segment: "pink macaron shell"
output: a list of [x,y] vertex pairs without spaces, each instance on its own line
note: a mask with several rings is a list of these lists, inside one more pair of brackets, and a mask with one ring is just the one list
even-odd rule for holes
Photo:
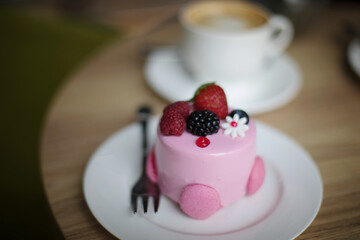
[[257,156],[251,173],[249,179],[247,186],[247,195],[251,195],[255,193],[259,190],[262,185],[264,181],[265,175],[265,168],[263,159],[259,156]]
[[193,184],[186,186],[183,190],[181,194],[179,203],[182,210],[184,212],[189,216],[196,219],[202,220],[207,218],[211,216],[221,208],[220,198],[216,190],[208,186],[201,184]]

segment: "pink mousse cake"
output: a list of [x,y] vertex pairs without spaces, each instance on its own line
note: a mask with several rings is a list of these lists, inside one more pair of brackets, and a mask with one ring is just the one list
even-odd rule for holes
[[[223,207],[235,202],[244,196],[254,194],[261,186],[264,180],[265,172],[263,160],[256,155],[256,127],[254,122],[243,110],[228,110],[226,105],[225,115],[219,111],[218,107],[212,108],[206,105],[205,110],[198,106],[196,97],[194,102],[179,102],[169,106],[176,106],[170,111],[164,111],[164,115],[158,127],[156,143],[148,158],[147,167],[147,175],[153,182],[158,182],[160,189],[163,194],[179,204],[182,211],[192,218],[201,219],[206,219]],[[205,125],[205,133],[194,128],[205,114],[205,124],[208,119],[211,123]],[[176,127],[165,125],[163,122],[170,123],[175,123]],[[225,119],[219,119],[217,115],[224,115]],[[186,113],[187,106],[185,104],[189,105],[189,113]],[[168,112],[171,116],[166,119]],[[172,129],[168,132],[165,127]],[[210,100],[217,102],[217,98]],[[177,115],[173,109],[178,110]],[[183,119],[179,120],[181,115]],[[192,124],[194,127],[188,126]]]

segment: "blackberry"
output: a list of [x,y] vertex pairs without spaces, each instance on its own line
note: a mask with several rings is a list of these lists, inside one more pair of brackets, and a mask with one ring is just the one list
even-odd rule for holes
[[245,117],[247,120],[245,124],[248,124],[249,122],[249,117],[248,115],[245,111],[241,110],[236,109],[238,110],[233,110],[229,115],[232,117],[234,117],[235,114],[238,114],[239,115],[239,119]]
[[217,133],[220,127],[220,121],[218,117],[214,112],[207,110],[199,111],[201,110],[197,110],[193,112],[192,112],[188,118],[187,119],[187,130],[191,133],[198,136],[205,136]]

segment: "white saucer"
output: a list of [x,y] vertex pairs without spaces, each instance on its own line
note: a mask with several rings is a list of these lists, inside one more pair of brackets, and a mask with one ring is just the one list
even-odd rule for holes
[[[83,187],[86,201],[92,213],[102,226],[115,236],[123,240],[140,239],[161,239],[165,240],[172,239],[194,240],[207,239],[236,240],[240,239],[263,240],[278,240],[293,239],[306,229],[315,217],[321,205],[323,189],[320,174],[310,155],[292,139],[275,129],[257,121],[258,143],[257,153],[264,158],[267,173],[264,184],[258,192],[252,196],[245,197],[236,203],[220,210],[209,219],[200,221],[189,218],[179,210],[178,205],[174,203],[165,196],[161,196],[159,210],[156,215],[150,207],[150,213],[145,214],[141,212],[134,216],[130,209],[130,189],[140,175],[141,161],[141,129],[139,124],[133,124],[117,132],[104,142],[96,151],[88,162],[83,181]],[[153,118],[150,122],[150,134],[149,139],[154,143],[156,128],[159,118]]]
[[349,63],[351,67],[358,77],[360,77],[360,40],[354,39],[350,44],[347,51],[347,55]]
[[[302,82],[302,77],[298,66],[292,57],[285,54],[270,63],[264,71],[250,77],[244,81],[221,82],[221,80],[213,79],[209,79],[209,83],[215,81],[222,86],[226,93],[229,105],[244,110],[253,115],[273,110],[282,106],[291,101],[297,95],[301,88]],[[154,50],[148,57],[145,67],[145,76],[148,83],[156,92],[171,102],[191,99],[195,91],[202,83],[196,82],[183,68],[179,60],[176,47],[165,47]]]

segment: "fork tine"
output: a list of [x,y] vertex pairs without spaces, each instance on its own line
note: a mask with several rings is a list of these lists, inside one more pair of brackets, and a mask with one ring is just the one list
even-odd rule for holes
[[154,212],[156,213],[158,211],[159,205],[159,196],[155,196],[153,197],[154,207]]
[[142,201],[143,205],[144,213],[147,213],[148,207],[148,196],[142,196]]
[[137,211],[137,197],[133,195],[131,197],[131,202],[132,208],[134,215]]

